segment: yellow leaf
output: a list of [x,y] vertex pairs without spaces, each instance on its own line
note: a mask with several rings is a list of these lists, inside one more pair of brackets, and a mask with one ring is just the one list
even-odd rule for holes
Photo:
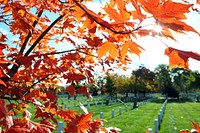
[[24,16],[25,12],[25,11],[21,9],[17,12],[22,16]]
[[48,111],[52,114],[56,114],[56,112],[55,108],[52,108]]

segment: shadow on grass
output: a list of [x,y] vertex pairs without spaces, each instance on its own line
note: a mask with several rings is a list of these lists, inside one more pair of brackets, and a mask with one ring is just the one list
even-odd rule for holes
[[[187,97],[180,97],[179,99],[175,98],[168,98],[168,103],[180,103],[191,102],[195,102],[193,100]],[[157,98],[153,98],[155,99],[150,102],[154,103],[163,103],[165,101],[165,97],[155,97]]]
[[180,103],[191,102],[195,102],[193,100],[187,97],[181,97],[180,99],[176,99],[170,98],[168,99],[168,103]]

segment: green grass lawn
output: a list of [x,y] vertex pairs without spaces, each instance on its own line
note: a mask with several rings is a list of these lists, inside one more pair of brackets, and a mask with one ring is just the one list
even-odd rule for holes
[[[104,125],[107,127],[113,126],[122,129],[122,133],[145,133],[145,132],[148,128],[152,128],[154,131],[154,119],[157,119],[158,115],[159,112],[163,104],[164,100],[162,99],[158,99],[152,102],[148,102],[138,108],[131,110],[130,107],[133,106],[133,102],[125,103],[118,102],[116,103],[112,102],[111,104],[107,105],[101,105],[101,99],[93,98],[95,99],[86,100],[82,97],[79,97],[79,101],[80,101],[87,107],[89,112],[93,112],[93,118],[99,118],[100,116],[100,112],[104,112]],[[179,133],[179,130],[184,129],[189,129],[193,128],[191,121],[193,121],[199,124],[200,124],[200,103],[193,102],[188,100],[168,100],[167,104],[166,109],[159,133]],[[62,106],[68,108],[70,105],[70,109],[80,111],[78,112],[83,113],[83,111],[79,109],[78,103],[77,101],[75,105],[73,99],[69,99],[71,100],[69,102],[67,98],[59,98],[59,104],[63,103]],[[112,110],[116,111],[115,112],[115,116],[116,117],[112,118]],[[122,109],[122,115],[119,114],[119,110],[120,106]],[[88,108],[88,102],[90,102],[90,108]],[[98,105],[96,106],[95,102],[98,102]],[[126,111],[126,106],[128,107],[128,111]],[[32,109],[31,112],[35,112]],[[57,131],[53,132],[57,133]],[[59,118],[58,121],[60,121]]]
[[121,129],[122,129],[122,133],[140,133],[145,132],[145,130],[151,127],[153,127],[155,117],[156,119],[157,117],[157,115],[162,105],[161,103],[148,103],[144,105],[139,107],[139,108],[123,113],[123,115],[119,115],[114,118],[110,119],[108,119],[108,122],[105,122],[105,126],[107,127],[111,126],[115,126]]
[[191,121],[193,121],[199,124],[200,124],[200,103],[194,102],[181,101],[169,100],[167,105],[166,110],[161,127],[161,129],[159,133],[177,133],[182,129],[187,129],[191,130],[193,127],[191,123]]
[[[95,101],[90,101],[90,103],[93,103],[88,109],[89,112],[93,112],[93,117],[95,118],[99,118],[100,116],[100,112],[103,112],[104,114],[104,125],[107,127],[114,126],[118,128],[122,129],[122,133],[139,133],[146,132],[144,131],[151,127],[152,129],[154,126],[154,119],[157,118],[157,115],[161,108],[164,101],[163,99],[157,100],[158,101],[152,103],[150,102],[146,102],[148,103],[142,105],[142,102],[139,102],[140,107],[132,110],[131,107],[133,106],[133,102],[125,103],[124,104],[119,102],[115,103],[111,103],[110,105],[105,105],[105,103],[102,107],[101,102],[101,100],[96,107],[96,105],[95,102],[99,100],[92,99]],[[64,105],[67,107],[70,106],[70,108],[78,111],[82,112],[78,107],[78,104],[76,104],[77,106],[74,106],[74,102],[72,99],[69,103],[67,99],[63,99],[58,102],[62,102],[68,105]],[[116,117],[112,118],[112,110],[116,111],[115,112],[115,116]],[[88,107],[87,102],[83,100],[82,101],[86,107]],[[119,114],[119,110],[120,106],[122,109],[122,115]],[[126,105],[128,109],[128,111],[126,111],[126,110]]]

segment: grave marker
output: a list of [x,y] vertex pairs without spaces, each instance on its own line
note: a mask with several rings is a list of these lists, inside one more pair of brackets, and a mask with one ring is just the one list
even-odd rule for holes
[[112,118],[114,118],[114,109],[112,109]]
[[63,133],[64,129],[64,123],[63,122],[59,122],[58,125],[58,133]]
[[119,111],[120,116],[122,113],[122,108],[120,106]]

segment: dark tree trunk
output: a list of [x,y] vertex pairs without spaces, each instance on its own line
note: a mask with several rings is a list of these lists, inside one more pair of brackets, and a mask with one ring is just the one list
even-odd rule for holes
[[126,92],[126,97],[128,97],[128,92]]

